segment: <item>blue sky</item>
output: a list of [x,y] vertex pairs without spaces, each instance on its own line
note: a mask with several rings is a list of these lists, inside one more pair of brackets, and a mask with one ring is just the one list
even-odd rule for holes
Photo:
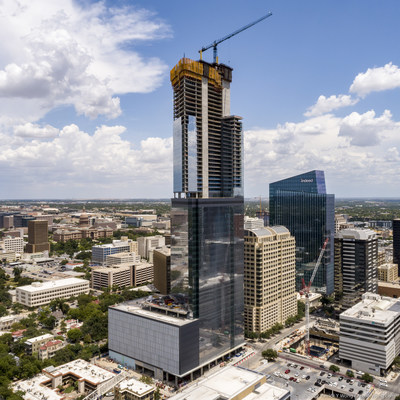
[[[0,45],[0,198],[149,198],[170,197],[172,193],[172,92],[169,80],[169,71],[183,55],[196,59],[200,48],[271,11],[273,16],[219,46],[219,60],[234,68],[231,90],[231,112],[244,118],[245,164],[245,197],[267,196],[269,182],[314,169],[325,169],[328,191],[339,196],[399,197],[398,176],[400,165],[400,74],[398,17],[400,9],[399,0],[375,1],[361,0],[335,1],[208,1],[197,2],[167,1],[111,1],[107,2],[59,0],[30,2],[5,0],[0,15],[0,34],[8,39]],[[212,60],[212,49],[203,55],[206,60]]]

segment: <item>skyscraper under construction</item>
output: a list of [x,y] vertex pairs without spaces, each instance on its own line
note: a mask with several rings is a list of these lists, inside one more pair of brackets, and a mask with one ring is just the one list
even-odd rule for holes
[[230,84],[232,80],[232,68],[222,64],[210,63],[183,58],[171,71],[171,81],[174,92],[174,121],[173,128],[174,150],[174,196],[172,203],[171,293],[184,293],[192,318],[199,320],[199,345],[198,358],[195,362],[199,365],[230,352],[243,344],[243,222],[242,129],[241,118],[230,114]]

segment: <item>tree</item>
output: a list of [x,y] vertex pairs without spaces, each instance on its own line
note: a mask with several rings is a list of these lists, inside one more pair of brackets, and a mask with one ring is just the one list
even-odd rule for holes
[[396,396],[394,400],[400,400],[400,395],[399,395],[397,396]]
[[154,393],[154,400],[160,400],[161,398],[161,396],[159,387],[158,386]]
[[394,366],[397,366],[395,367],[400,368],[400,356],[396,356],[398,357],[395,357],[394,362]]
[[4,305],[0,304],[0,317],[6,316],[8,313],[7,309]]
[[67,336],[70,341],[75,343],[79,341],[83,336],[83,334],[81,330],[77,328],[73,329],[72,329],[67,332]]
[[275,360],[278,356],[278,352],[272,349],[267,349],[262,352],[262,356],[268,360],[269,361],[275,361]]
[[141,375],[143,376],[139,379],[141,382],[147,383],[145,384],[152,385],[153,383],[153,379],[150,377],[145,375]]
[[329,371],[330,370],[334,372],[339,372],[340,370],[341,369],[337,366],[333,364],[329,367]]
[[373,382],[373,378],[370,374],[366,373],[364,373],[361,378],[363,380],[367,383],[369,383]]
[[349,369],[346,373],[347,376],[351,378],[355,377],[354,376],[354,373],[350,370]]

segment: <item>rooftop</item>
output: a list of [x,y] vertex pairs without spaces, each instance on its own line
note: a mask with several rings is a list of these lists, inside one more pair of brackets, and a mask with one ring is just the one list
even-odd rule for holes
[[140,396],[148,392],[150,392],[155,389],[151,386],[147,384],[132,378],[131,379],[127,379],[123,381],[119,384],[119,387],[120,391],[125,391],[127,390],[136,394]]
[[28,344],[32,344],[35,343],[39,341],[50,339],[54,338],[52,334],[45,334],[43,335],[29,339],[25,342]]
[[33,284],[25,286],[20,287],[17,289],[30,292],[34,292],[41,291],[48,289],[60,288],[61,287],[70,286],[78,284],[82,284],[86,282],[89,286],[89,281],[83,279],[75,278],[65,278],[67,279],[62,279],[58,280],[43,282],[34,282]]
[[400,300],[382,296],[367,292],[362,297],[362,301],[361,301],[349,309],[343,312],[340,316],[340,318],[345,317],[368,321],[374,324],[376,323],[385,325],[389,324],[397,317],[400,312]]
[[[178,394],[171,397],[171,400],[208,400],[231,399],[236,398],[246,390],[261,381],[265,375],[239,367],[229,366],[208,377],[189,387]],[[255,400],[280,399],[284,397],[289,391],[276,387],[267,383],[264,383],[258,387],[256,391],[252,391],[246,397],[239,397],[245,400]]]

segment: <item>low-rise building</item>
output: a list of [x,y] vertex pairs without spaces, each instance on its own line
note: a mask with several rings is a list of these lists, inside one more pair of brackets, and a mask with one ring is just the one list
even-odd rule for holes
[[365,293],[362,297],[362,301],[340,314],[340,329],[339,356],[341,360],[350,362],[353,369],[360,370],[371,374],[380,375],[385,373],[391,365],[394,359],[400,352],[400,300],[384,297],[371,293]]
[[50,303],[52,299],[63,298],[67,298],[81,294],[89,294],[89,281],[77,278],[68,278],[53,281],[41,282],[35,282],[30,285],[19,287],[16,288],[16,301],[28,307],[34,307]]
[[64,342],[61,340],[51,340],[46,342],[40,346],[38,353],[38,355],[39,359],[43,360],[45,359],[52,358],[58,350],[59,350],[64,347]]
[[115,400],[153,400],[154,396],[155,388],[143,382],[137,380],[132,378],[123,381],[118,385],[114,389]]
[[12,252],[16,253],[21,254],[24,252],[24,242],[23,238],[19,237],[13,237],[9,236],[4,239],[4,248],[6,252]]
[[389,282],[379,281],[378,284],[378,294],[382,296],[385,296],[393,298],[400,298],[400,281],[393,282]]
[[106,256],[106,265],[108,266],[112,266],[124,264],[137,264],[141,262],[141,257],[134,252],[122,252],[124,253],[119,253]]
[[135,267],[132,265],[119,265],[118,267],[112,268],[97,268],[92,270],[91,281],[91,286],[93,289],[100,290],[104,288],[111,287],[115,285],[119,287],[126,287],[133,286],[132,275],[133,277],[132,269]]
[[392,282],[397,281],[398,279],[398,265],[396,264],[390,263],[386,263],[381,265],[378,267],[378,277],[379,281]]
[[102,264],[106,262],[106,257],[114,254],[126,252],[137,252],[137,247],[136,243],[137,243],[126,237],[121,237],[121,240],[113,240],[113,243],[109,244],[97,245],[92,247],[92,260],[93,262]]
[[133,282],[133,286],[143,285],[144,284],[148,282],[153,282],[154,276],[154,269],[153,264],[147,263],[140,263],[142,264],[135,265],[133,269],[133,274],[132,278]]
[[13,324],[19,322],[22,318],[26,317],[26,315],[20,314],[19,315],[15,315],[5,316],[0,318],[0,331],[5,331],[10,329]]
[[51,334],[45,334],[40,336],[29,339],[25,342],[26,350],[27,354],[31,355],[35,353],[39,353],[39,349],[43,344],[48,342],[54,338],[55,337]]

